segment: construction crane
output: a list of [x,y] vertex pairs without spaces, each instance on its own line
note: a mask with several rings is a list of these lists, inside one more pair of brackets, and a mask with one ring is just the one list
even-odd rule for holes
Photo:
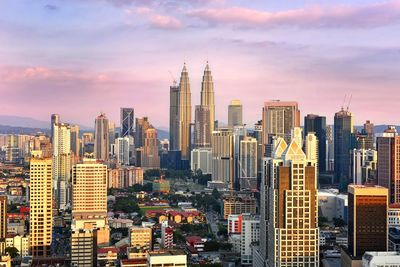
[[177,81],[175,77],[173,75],[171,71],[168,71],[171,77],[173,82],[173,86],[176,86],[177,85]]
[[352,94],[350,94],[350,98],[347,106],[347,111],[349,111],[349,107],[351,103],[352,98]]
[[344,110],[344,106],[346,99],[346,95],[345,93],[344,97],[341,107],[342,112]]

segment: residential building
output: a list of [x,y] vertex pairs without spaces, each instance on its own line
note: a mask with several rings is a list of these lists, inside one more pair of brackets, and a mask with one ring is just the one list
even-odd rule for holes
[[135,227],[130,228],[129,232],[130,240],[130,246],[132,253],[130,258],[142,258],[146,257],[146,253],[147,253],[152,250],[152,247],[153,233],[151,228],[143,227],[139,227],[133,226]]
[[254,138],[246,136],[243,140],[240,141],[240,153],[238,162],[239,164],[238,168],[240,185],[240,190],[257,190],[257,140]]
[[212,174],[212,149],[210,148],[196,148],[191,151],[191,168],[193,172],[196,172],[197,170],[201,170],[203,175],[204,174]]
[[110,134],[109,127],[109,122],[105,114],[101,113],[95,120],[95,136],[94,155],[96,159],[106,161],[108,160],[109,156],[110,142],[109,144],[110,139],[109,134]]
[[97,231],[94,229],[91,230],[87,229],[80,229],[78,230],[73,230],[71,234],[71,263],[73,267],[90,267],[97,266]]
[[126,166],[122,166],[115,169],[108,169],[108,182],[107,184],[108,188],[116,188],[121,189],[133,186],[135,184],[139,184],[143,185],[143,178],[144,170],[140,167]]
[[228,219],[228,216],[234,214],[244,214],[242,213],[256,214],[256,200],[254,197],[248,196],[241,197],[237,196],[238,197],[232,196],[234,197],[228,197],[224,198],[223,203],[223,215],[224,219]]
[[232,130],[227,128],[221,128],[213,132],[212,137],[212,169],[213,167],[212,176],[212,182],[219,182],[225,184],[232,189],[234,188],[234,179],[235,175],[234,164],[234,136]]
[[254,245],[258,245],[260,238],[260,218],[257,216],[253,216],[249,214],[242,214],[241,239],[241,248],[240,253],[241,257],[241,266],[253,266],[253,249]]

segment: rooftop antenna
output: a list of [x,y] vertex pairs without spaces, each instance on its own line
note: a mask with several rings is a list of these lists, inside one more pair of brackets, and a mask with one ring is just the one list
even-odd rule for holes
[[346,95],[345,93],[344,97],[341,107],[342,112],[344,110],[344,106],[346,99]]
[[347,106],[347,112],[349,109],[349,107],[351,103],[352,98],[352,94],[350,94],[350,98]]
[[173,82],[173,86],[176,86],[177,85],[177,81],[175,77],[173,76],[172,72],[168,70],[169,73],[171,77]]

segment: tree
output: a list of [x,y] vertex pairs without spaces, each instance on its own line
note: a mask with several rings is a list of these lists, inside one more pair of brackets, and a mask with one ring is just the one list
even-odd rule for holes
[[221,195],[219,191],[215,188],[214,188],[212,192],[212,196],[217,200],[220,199]]
[[118,197],[120,198],[116,198],[116,201],[114,206],[114,210],[117,211],[122,211],[126,213],[131,213],[135,212],[140,213],[140,209],[137,203],[133,199],[125,197]]
[[327,218],[323,216],[319,216],[318,219],[318,223],[319,227],[323,227],[327,225],[328,221],[328,220]]
[[219,247],[219,243],[216,241],[208,241],[206,242],[205,242],[204,246],[204,250],[208,252],[211,251],[218,251],[220,246]]
[[339,218],[333,218],[333,222],[336,228],[337,227],[343,227],[347,224],[346,223],[343,219]]
[[9,254],[12,259],[13,257],[13,259],[19,256],[19,252],[17,248],[13,247],[7,247],[5,250],[5,252]]

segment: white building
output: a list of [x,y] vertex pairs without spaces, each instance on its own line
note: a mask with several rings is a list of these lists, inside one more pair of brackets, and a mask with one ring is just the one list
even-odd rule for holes
[[9,247],[15,247],[20,255],[20,256],[24,257],[29,255],[29,235],[22,236],[20,235],[12,235],[6,237],[6,248]]
[[350,151],[350,159],[351,175],[353,182],[351,183],[361,185],[365,183],[374,178],[374,173],[376,169],[377,159],[377,151],[371,149],[365,150],[367,149],[354,149]]
[[241,241],[241,266],[252,266],[253,262],[253,256],[252,245],[258,244],[260,239],[260,218],[257,216],[252,216],[249,214],[243,214],[242,217]]
[[250,137],[244,137],[244,139],[240,141],[240,147],[239,164],[238,169],[239,167],[239,173],[240,189],[243,190],[247,189],[248,190],[257,189],[257,139]]
[[130,153],[130,142],[129,137],[120,137],[115,140],[115,153],[118,165],[129,165]]
[[193,172],[198,171],[196,170],[201,170],[203,174],[211,174],[212,172],[212,155],[211,148],[196,148],[191,151],[191,168]]
[[365,253],[362,258],[362,266],[365,267],[400,267],[400,252],[365,252]]
[[319,189],[318,192],[318,203],[320,210],[319,216],[322,216],[328,219],[328,221],[332,221],[334,217],[335,218],[340,218],[346,221],[347,215],[347,195],[343,194],[339,194],[338,190],[332,189]]

